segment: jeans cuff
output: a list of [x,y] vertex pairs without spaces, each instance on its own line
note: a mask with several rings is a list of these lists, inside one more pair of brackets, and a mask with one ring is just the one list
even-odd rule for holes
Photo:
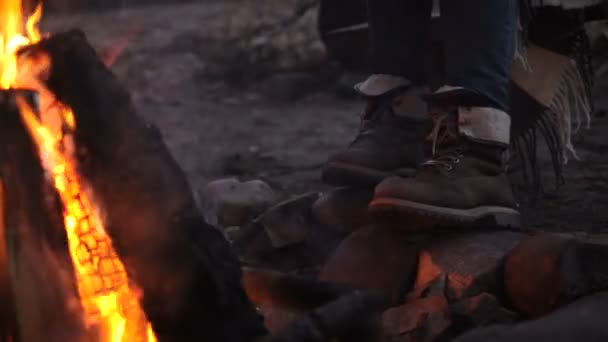
[[493,143],[501,145],[509,145],[510,139],[510,134],[511,118],[507,113],[501,110],[489,107],[470,107],[472,108],[458,107],[458,125],[460,134],[473,140],[484,142]]

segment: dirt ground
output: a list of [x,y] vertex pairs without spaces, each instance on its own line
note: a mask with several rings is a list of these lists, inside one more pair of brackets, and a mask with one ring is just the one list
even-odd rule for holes
[[[270,23],[290,13],[288,0],[213,1],[209,0],[186,5],[158,6],[103,13],[48,17],[43,26],[52,33],[76,27],[85,31],[96,48],[103,54],[117,50],[126,43],[112,69],[130,90],[140,114],[160,128],[171,151],[187,173],[194,189],[199,189],[208,181],[230,175],[264,179],[288,194],[327,189],[318,179],[320,167],[329,155],[347,144],[357,129],[361,103],[337,96],[332,86],[333,68],[319,61],[323,58],[323,48],[316,37],[313,12],[302,18],[294,28],[283,28],[273,37],[253,37],[244,44],[232,39],[261,23]],[[546,195],[531,209],[526,210],[529,229],[602,231],[608,228],[608,119],[600,109],[595,116],[592,129],[576,139],[582,161],[572,161],[566,168],[566,183],[559,192]],[[608,88],[599,83],[598,94]]]

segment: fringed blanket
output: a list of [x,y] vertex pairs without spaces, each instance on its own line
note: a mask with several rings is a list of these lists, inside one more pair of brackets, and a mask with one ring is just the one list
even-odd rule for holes
[[562,168],[570,158],[579,159],[572,141],[573,134],[590,126],[593,103],[592,97],[593,75],[590,46],[584,25],[587,20],[597,19],[597,17],[590,18],[586,14],[592,7],[595,14],[604,12],[597,7],[601,4],[601,0],[530,0],[526,6],[522,6],[522,44],[512,69],[512,145],[514,156],[518,158],[523,166],[525,175],[537,190],[541,185],[540,178],[540,169],[537,163],[537,147],[539,133],[548,147],[558,183],[562,182]]

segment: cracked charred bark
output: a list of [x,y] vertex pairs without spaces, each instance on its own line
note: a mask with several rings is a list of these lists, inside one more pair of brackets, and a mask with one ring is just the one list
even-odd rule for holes
[[55,35],[31,47],[30,51],[45,51],[51,58],[52,63],[47,85],[60,101],[73,109],[77,127],[74,136],[78,152],[78,170],[91,186],[105,217],[106,228],[130,276],[143,291],[142,306],[153,326],[159,341],[249,341],[266,333],[262,321],[243,289],[239,262],[221,233],[205,222],[196,204],[185,175],[167,149],[157,129],[140,118],[136,113],[128,93],[99,58],[80,30]]
[[88,341],[77,304],[76,291],[70,258],[68,252],[59,199],[50,183],[45,180],[37,149],[30,137],[14,104],[16,91],[0,91],[0,177],[2,181],[2,197],[0,248],[0,318],[2,339],[23,342],[52,341]]

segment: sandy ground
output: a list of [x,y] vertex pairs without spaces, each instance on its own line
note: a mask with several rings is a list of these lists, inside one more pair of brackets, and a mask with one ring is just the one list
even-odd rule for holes
[[[104,53],[119,45],[128,37],[128,42],[112,69],[132,92],[133,99],[141,115],[159,126],[170,149],[188,175],[194,189],[199,189],[210,180],[233,174],[245,177],[265,178],[274,186],[288,193],[297,193],[327,188],[318,181],[320,167],[327,157],[347,144],[357,129],[361,105],[358,101],[342,99],[335,95],[323,66],[278,76],[260,77],[255,64],[248,60],[247,53],[259,50],[261,54],[283,53],[288,56],[305,44],[304,55],[311,60],[317,60],[322,51],[314,33],[314,14],[304,17],[295,33],[284,32],[270,42],[260,37],[250,50],[239,51],[229,39],[248,27],[263,22],[271,22],[288,12],[287,0],[233,1],[202,1],[190,5],[158,6],[102,14],[76,15],[47,18],[43,26],[53,32],[75,27],[84,30],[96,48]],[[529,229],[602,231],[608,229],[608,120],[600,111],[596,116],[592,130],[577,139],[582,161],[571,162],[566,169],[566,183],[558,193],[547,195],[529,212],[528,225]],[[296,66],[298,56],[274,59],[277,69]],[[267,44],[278,46],[278,50],[264,51]],[[236,86],[232,82],[235,78],[248,80]],[[236,64],[226,69],[221,62]]]

